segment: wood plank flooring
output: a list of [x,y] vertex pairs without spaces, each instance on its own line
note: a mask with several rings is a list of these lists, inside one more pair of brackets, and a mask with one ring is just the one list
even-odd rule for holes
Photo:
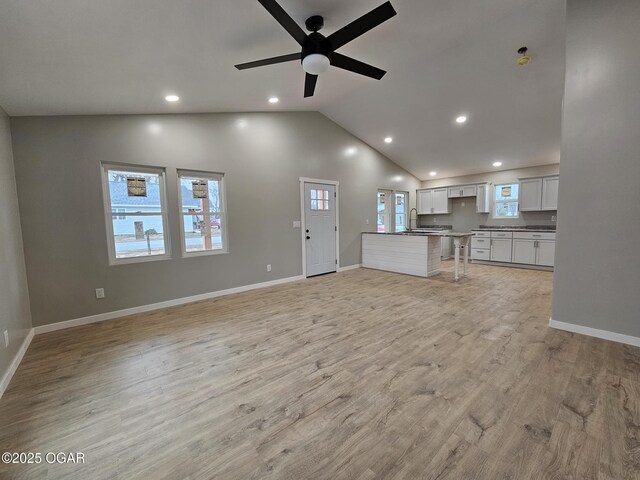
[[428,279],[361,269],[36,336],[0,404],[0,452],[84,452],[86,463],[78,465],[0,465],[0,479],[465,479],[640,479],[640,349],[549,329],[552,273],[470,264],[470,276],[455,284],[450,272]]

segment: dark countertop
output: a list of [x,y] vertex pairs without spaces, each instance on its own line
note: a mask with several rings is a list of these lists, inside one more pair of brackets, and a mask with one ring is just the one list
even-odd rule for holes
[[451,232],[447,231],[437,232],[412,232],[406,231],[404,232],[397,232],[393,233],[381,232],[362,232],[362,234],[384,235],[405,236],[423,236],[446,237],[464,237],[473,236],[472,232]]
[[556,233],[556,226],[546,226],[542,225],[540,226],[532,225],[530,226],[516,226],[512,227],[504,226],[480,226],[477,228],[475,228],[471,231],[496,231],[519,232],[539,232]]

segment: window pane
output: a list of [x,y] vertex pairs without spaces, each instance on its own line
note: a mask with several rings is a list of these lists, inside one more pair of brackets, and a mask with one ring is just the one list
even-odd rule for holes
[[[204,178],[182,176],[180,180],[181,195],[182,201],[182,213],[190,213],[194,211],[200,213],[206,210],[210,212],[214,212],[219,213],[221,210],[220,181]],[[194,182],[197,184],[202,183],[206,183],[206,198],[196,198],[202,194],[199,190],[194,194]]]
[[501,217],[518,217],[518,202],[496,202],[496,216]]
[[180,194],[182,203],[184,242],[183,248],[185,252],[211,251],[224,249],[224,227],[223,220],[224,216],[221,191],[221,180],[217,178],[211,178],[206,175],[201,176],[195,175],[184,175],[180,173]]
[[[159,174],[143,173],[132,171],[109,169],[107,173],[109,185],[109,192],[112,210],[119,207],[124,209],[129,212],[148,212],[159,213],[162,211],[160,186],[161,178]],[[127,178],[145,179],[144,185],[147,191],[141,191],[140,196],[132,195],[128,188]]]
[[[183,216],[183,225],[185,241],[185,247],[187,252],[192,252],[214,250],[219,250],[223,248],[222,232],[223,224],[220,214],[204,215],[201,214],[197,215],[187,214]],[[210,227],[207,230],[206,217],[208,217]]]
[[519,186],[518,182],[513,184],[508,184],[496,185],[495,190],[495,200],[498,201],[513,200],[517,201],[519,192]]
[[141,216],[131,215],[122,215],[112,220],[114,236],[115,252],[116,259],[148,256],[165,254],[165,247],[162,215]]

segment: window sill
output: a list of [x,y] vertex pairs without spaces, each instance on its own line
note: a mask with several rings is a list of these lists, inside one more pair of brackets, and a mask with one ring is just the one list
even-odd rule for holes
[[222,255],[227,254],[230,252],[226,249],[222,249],[220,250],[210,250],[202,251],[186,252],[182,251],[182,258],[187,258],[204,256],[217,255]]
[[109,264],[110,266],[129,265],[127,264],[143,263],[155,261],[162,261],[169,260],[173,257],[167,254],[161,255],[154,255],[143,257],[135,257],[116,259],[110,259]]

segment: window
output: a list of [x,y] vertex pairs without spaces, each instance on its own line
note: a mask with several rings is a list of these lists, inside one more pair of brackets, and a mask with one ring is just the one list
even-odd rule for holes
[[320,189],[310,189],[311,201],[311,210],[329,210],[329,191]]
[[108,236],[109,258],[111,264],[127,263],[165,258],[169,257],[169,246],[167,230],[165,180],[164,170],[157,168],[136,167],[104,164],[103,169],[103,189],[105,201],[105,214]]
[[377,232],[391,232],[391,209],[390,204],[393,192],[385,190],[379,190],[377,194]]
[[494,203],[494,218],[518,218],[519,214],[518,209],[519,185],[517,182],[512,184],[501,184],[495,186]]
[[400,232],[406,230],[407,226],[408,192],[395,192],[395,200],[394,204],[395,212],[395,231]]
[[182,250],[185,255],[198,254],[222,253],[227,251],[227,237],[226,212],[222,174],[178,170],[182,225]]

